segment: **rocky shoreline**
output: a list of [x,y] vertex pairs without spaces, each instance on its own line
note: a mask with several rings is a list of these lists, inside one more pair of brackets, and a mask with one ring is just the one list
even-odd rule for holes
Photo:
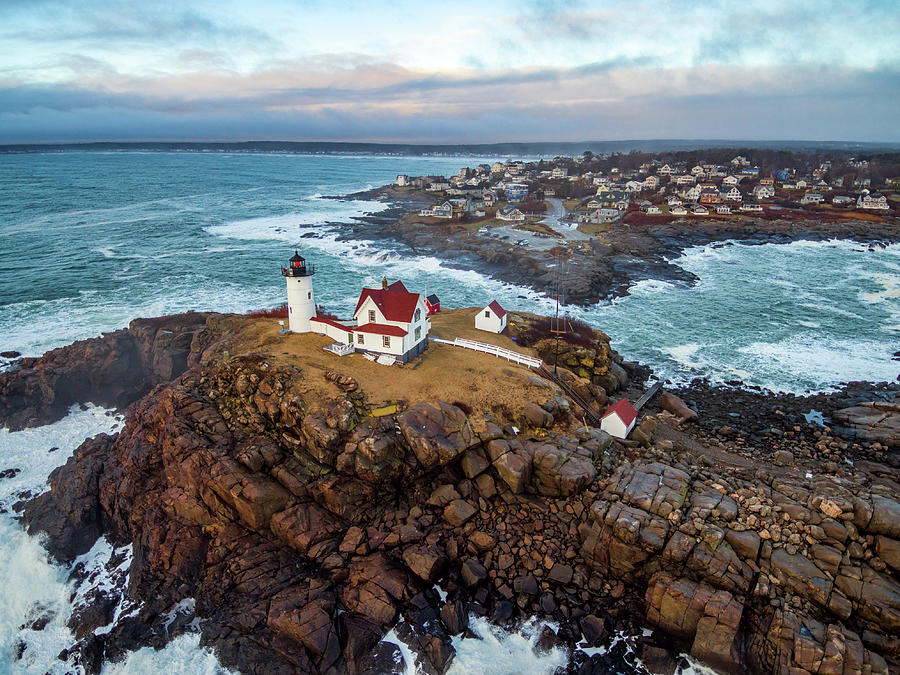
[[[452,635],[469,634],[469,616],[485,616],[501,626],[538,616],[559,626],[542,632],[538,648],[565,647],[571,673],[637,672],[636,656],[653,672],[671,673],[682,649],[722,672],[793,673],[886,673],[900,664],[900,464],[896,437],[871,441],[858,430],[843,437],[803,416],[813,408],[828,419],[873,401],[882,426],[900,422],[896,385],[850,385],[840,393],[803,398],[695,384],[652,400],[626,443],[587,425],[569,391],[599,413],[612,397],[637,398],[644,370],[622,360],[599,331],[587,344],[563,344],[560,372],[568,391],[520,367],[509,367],[534,400],[515,410],[475,411],[459,401],[398,401],[386,415],[376,393],[346,370],[321,373],[280,357],[280,342],[268,337],[249,349],[239,338],[260,320],[216,314],[193,314],[134,321],[129,328],[23,360],[0,377],[0,424],[18,429],[60,419],[71,404],[88,401],[129,408],[122,432],[88,439],[50,478],[50,490],[18,506],[29,532],[43,532],[51,555],[66,562],[88,551],[102,533],[116,546],[132,544],[127,594],[138,610],[112,625],[113,591],[97,593],[71,621],[79,642],[67,653],[89,672],[141,645],[159,645],[196,626],[224,665],[246,673],[403,673],[399,648],[382,637],[391,628],[410,646],[424,672],[443,673],[453,663]],[[575,644],[616,647],[588,657]],[[538,354],[550,355],[551,340],[533,343]],[[637,635],[628,643],[613,639],[622,632]]]
[[574,248],[562,247],[541,252],[511,245],[507,242],[479,235],[455,224],[422,225],[405,216],[432,204],[435,198],[428,193],[400,191],[390,186],[333,198],[378,200],[389,205],[384,211],[341,224],[341,240],[388,240],[406,245],[417,254],[439,257],[453,267],[474,270],[509,283],[531,288],[542,293],[550,293],[555,286],[554,267],[558,251],[569,259],[567,298],[573,304],[588,305],[626,295],[632,284],[645,279],[691,283],[697,281],[692,274],[670,262],[691,247],[729,241],[751,244],[788,243],[801,240],[822,241],[837,238],[874,246],[900,242],[900,223],[896,219],[880,222],[862,220],[849,222],[774,220],[747,217],[730,219],[683,219],[669,223],[616,225],[609,231]]

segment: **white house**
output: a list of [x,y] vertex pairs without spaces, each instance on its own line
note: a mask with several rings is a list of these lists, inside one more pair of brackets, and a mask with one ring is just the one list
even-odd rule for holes
[[475,318],[475,328],[481,330],[496,333],[502,333],[507,324],[507,313],[495,300],[479,311]]
[[637,417],[637,412],[634,408],[626,399],[622,399],[609,407],[601,419],[601,430],[618,439],[625,439],[633,429],[635,425]]
[[889,210],[889,206],[886,197],[880,194],[864,192],[864,193],[860,195],[857,201],[857,208],[877,210]]
[[744,202],[740,207],[740,211],[747,212],[761,212],[763,211],[762,207],[758,203],[748,202]]
[[727,204],[720,204],[716,206],[716,213],[719,215],[731,215],[732,212],[730,206]]
[[400,280],[388,285],[385,278],[380,289],[363,289],[353,316],[355,322],[342,322],[319,316],[310,319],[311,331],[334,338],[339,344],[354,345],[355,351],[390,356],[403,363],[421,354],[427,346],[429,332],[431,325],[427,318],[429,309],[422,294],[409,292]]
[[399,187],[403,187],[409,185],[409,175],[401,174],[397,176],[395,181],[395,185]]
[[673,215],[686,215],[687,213],[686,209],[680,204],[670,206],[670,213]]
[[806,192],[801,200],[801,204],[818,204],[823,202],[824,198],[822,194],[815,192]]
[[693,206],[691,211],[692,215],[708,215],[709,213],[708,209],[704,206],[700,204]]
[[760,200],[774,197],[775,193],[774,187],[770,185],[759,184],[753,189],[752,194],[755,199]]
[[525,214],[514,206],[503,206],[498,209],[496,216],[498,220],[500,220],[512,222],[525,220]]
[[735,186],[731,186],[731,187],[722,191],[721,194],[722,198],[729,201],[734,201],[738,202],[742,200],[742,195],[739,189]]
[[739,184],[739,179],[733,175],[729,175],[722,179],[722,185],[730,187],[731,186],[735,186]]
[[568,173],[568,169],[565,167],[561,167],[557,166],[552,170],[551,175],[551,179],[562,179],[567,177]]

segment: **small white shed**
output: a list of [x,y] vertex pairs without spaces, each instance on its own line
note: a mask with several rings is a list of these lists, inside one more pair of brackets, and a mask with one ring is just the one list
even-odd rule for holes
[[601,430],[607,432],[610,436],[620,439],[625,439],[634,428],[637,416],[637,412],[634,408],[625,398],[610,406],[601,419]]
[[503,332],[507,325],[507,312],[495,300],[478,312],[475,318],[475,328],[477,329],[499,334]]

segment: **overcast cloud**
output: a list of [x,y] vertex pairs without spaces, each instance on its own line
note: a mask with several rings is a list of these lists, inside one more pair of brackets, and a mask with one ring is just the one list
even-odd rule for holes
[[900,7],[894,2],[641,2],[460,2],[436,11],[411,2],[330,3],[271,0],[244,2],[121,3],[110,0],[8,0],[0,5],[0,142],[167,139],[228,140],[257,139],[458,142],[664,138],[698,138],[900,141]]

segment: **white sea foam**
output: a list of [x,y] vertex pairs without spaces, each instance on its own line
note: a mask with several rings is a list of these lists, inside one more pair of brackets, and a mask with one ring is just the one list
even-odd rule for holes
[[669,347],[664,347],[660,350],[670,356],[675,362],[684,367],[692,370],[696,370],[702,368],[703,364],[695,358],[701,347],[699,344],[692,344]]
[[468,675],[472,673],[487,675],[506,675],[513,673],[524,675],[548,675],[565,666],[569,656],[564,648],[555,647],[544,653],[539,654],[533,650],[539,639],[543,626],[555,627],[537,619],[530,619],[517,630],[509,631],[492,624],[485,618],[471,615],[468,627],[480,638],[453,637],[452,641],[457,653],[447,675]]
[[388,205],[383,202],[368,200],[349,200],[329,199],[318,196],[311,196],[302,200],[302,208],[298,211],[275,216],[268,216],[234,221],[219,225],[208,226],[205,229],[209,234],[238,239],[273,239],[293,242],[305,234],[309,234],[312,228],[330,223],[343,222],[387,209]]
[[165,673],[169,675],[227,675],[233,672],[221,666],[212,649],[200,647],[200,636],[196,633],[186,633],[172,640],[161,650],[146,647],[132,653],[122,662],[104,665],[102,675],[135,675],[145,673]]
[[819,335],[799,334],[777,342],[755,342],[738,349],[740,353],[748,356],[761,367],[755,370],[766,374],[761,386],[777,391],[793,391],[795,387],[785,388],[780,373],[791,372],[795,386],[804,384],[811,389],[861,379],[861,373],[867,379],[878,381],[894,381],[900,372],[900,364],[891,360],[891,344],[867,340],[846,340],[822,339]]
[[[69,672],[67,665],[57,660],[58,653],[75,641],[66,625],[72,609],[69,599],[74,589],[66,580],[69,571],[50,562],[46,553],[35,538],[28,536],[7,510],[25,493],[43,491],[49,472],[65,462],[72,452],[86,437],[115,430],[121,425],[121,418],[108,416],[106,410],[88,405],[86,410],[74,409],[68,416],[53,424],[16,432],[0,429],[0,470],[21,469],[15,477],[0,480],[0,504],[7,512],[0,515],[0,615],[0,672],[55,673]],[[46,627],[39,631],[19,627],[42,614],[52,617]],[[23,649],[21,659],[15,661],[15,652]]]
[[[67,417],[53,424],[14,432],[0,428],[0,470],[21,469],[14,477],[0,480],[0,569],[0,672],[9,672],[59,675],[81,671],[70,662],[58,661],[57,654],[75,644],[75,638],[66,625],[75,606],[83,603],[92,591],[99,590],[120,598],[110,625],[97,629],[97,633],[107,633],[117,621],[137,611],[138,605],[124,596],[131,556],[131,545],[116,549],[102,536],[87,553],[78,557],[69,568],[52,563],[37,539],[26,534],[9,511],[11,504],[23,497],[25,492],[37,493],[45,489],[49,473],[67,460],[85,438],[103,432],[113,432],[122,426],[122,416],[89,404],[84,410],[74,407]],[[144,649],[129,656],[123,663],[105,666],[103,673],[137,673],[154,672],[227,674],[210,650],[199,647],[199,634],[187,634],[175,639],[162,650]],[[174,620],[179,611],[185,611],[193,601],[184,600],[169,611],[170,620]],[[22,626],[40,616],[48,621],[41,631]],[[79,582],[69,580],[70,570],[80,568]],[[117,564],[109,565],[114,556]]]

